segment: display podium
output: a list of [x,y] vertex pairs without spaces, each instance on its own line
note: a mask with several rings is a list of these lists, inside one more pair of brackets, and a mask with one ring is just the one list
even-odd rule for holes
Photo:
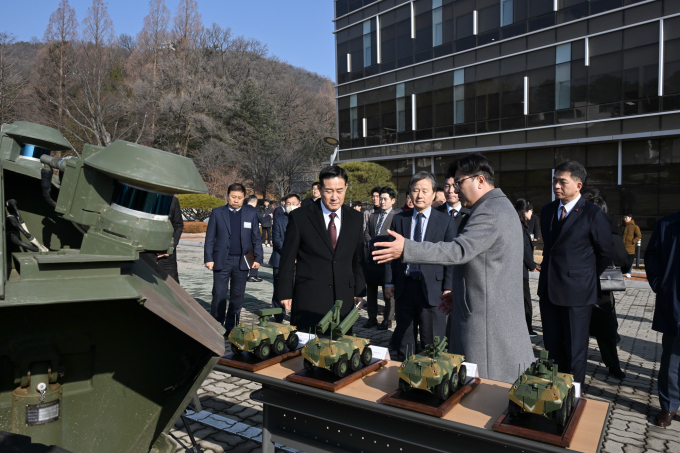
[[381,399],[393,393],[397,387],[399,362],[388,361],[387,365],[334,392],[319,389],[287,381],[286,377],[304,368],[301,356],[252,373],[231,367],[216,365],[215,369],[237,377],[261,383],[263,388],[252,393],[251,398],[263,403],[264,415],[262,441],[262,453],[274,453],[274,442],[309,453],[346,451],[416,453],[433,452],[559,452],[576,451],[586,453],[597,453],[600,449],[610,410],[610,403],[599,400],[589,399],[571,441],[570,448],[564,448],[533,440],[494,431],[492,426],[507,410],[510,384],[484,379],[442,418],[382,404]]

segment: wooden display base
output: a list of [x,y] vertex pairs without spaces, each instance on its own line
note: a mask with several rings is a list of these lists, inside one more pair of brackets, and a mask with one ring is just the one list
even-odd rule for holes
[[532,414],[526,414],[511,420],[507,413],[503,414],[491,428],[495,431],[554,445],[560,447],[569,448],[586,405],[586,399],[579,398],[573,412],[564,428],[560,428],[556,423],[541,416]]
[[292,351],[289,351],[286,345],[286,352],[279,355],[271,355],[267,360],[261,360],[254,354],[249,352],[231,353],[221,357],[218,361],[219,364],[245,370],[247,371],[254,372],[261,370],[270,366],[298,356],[301,354],[302,346]]
[[458,389],[455,393],[442,403],[437,396],[423,390],[419,390],[415,389],[409,392],[404,392],[398,389],[382,398],[380,403],[425,414],[441,418],[445,416],[450,410],[460,402],[463,397],[469,393],[481,382],[481,378],[472,378],[462,387]]
[[353,373],[349,374],[340,380],[334,373],[325,369],[317,368],[310,370],[304,369],[289,375],[285,379],[288,381],[297,383],[333,392],[335,392],[353,382],[386,365],[388,360],[381,360],[373,358],[370,363]]

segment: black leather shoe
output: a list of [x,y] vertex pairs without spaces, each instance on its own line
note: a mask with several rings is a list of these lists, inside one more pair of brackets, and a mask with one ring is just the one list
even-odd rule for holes
[[263,279],[259,277],[255,277],[256,281],[258,282],[262,282],[263,280]]
[[609,374],[618,379],[623,380],[626,376],[624,372],[619,368],[617,369],[609,368]]
[[654,422],[657,426],[665,427],[670,426],[672,422],[676,415],[676,412],[672,412],[667,410],[661,410],[656,416]]
[[248,277],[247,282],[257,282],[259,281],[257,277]]
[[368,319],[368,321],[362,326],[365,328],[371,328],[378,325],[377,319]]
[[380,331],[389,330],[392,326],[392,321],[386,320],[385,320],[379,324],[377,328],[377,330],[382,330]]

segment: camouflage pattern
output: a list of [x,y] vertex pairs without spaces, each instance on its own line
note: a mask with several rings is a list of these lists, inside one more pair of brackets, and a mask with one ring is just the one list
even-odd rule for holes
[[362,365],[368,365],[372,358],[372,352],[369,346],[371,340],[345,335],[360,316],[356,306],[340,323],[340,310],[342,306],[342,301],[336,301],[334,306],[316,326],[317,333],[322,333],[330,329],[330,338],[321,338],[317,337],[306,344],[302,352],[304,359],[305,368],[310,369],[317,367],[326,369],[333,372],[339,377],[343,377],[350,371],[357,371]]
[[[255,353],[258,348],[263,344],[273,346],[279,337],[290,347],[294,342],[297,347],[297,330],[295,326],[278,323],[269,321],[270,316],[281,313],[281,308],[274,309],[262,309],[258,311],[259,325],[247,325],[242,323],[234,327],[228,337],[229,341],[240,351]],[[271,348],[275,355],[276,353],[275,348]],[[234,347],[232,347],[232,351],[236,352]]]
[[[466,377],[466,370],[461,374],[462,364],[465,360],[464,355],[453,354],[446,352],[447,342],[446,336],[441,342],[439,337],[435,337],[434,345],[428,345],[422,353],[409,355],[399,368],[398,372],[401,390],[418,389],[427,391],[433,394],[437,394],[436,388],[445,381],[450,382],[449,390],[444,392],[441,396],[447,395],[455,391],[458,386],[462,386]],[[454,380],[456,385],[452,385]]]
[[514,416],[524,413],[537,414],[556,421],[563,427],[573,408],[574,402],[573,374],[558,373],[558,365],[548,358],[548,351],[543,350],[539,359],[530,366],[514,383],[509,392],[509,413]]

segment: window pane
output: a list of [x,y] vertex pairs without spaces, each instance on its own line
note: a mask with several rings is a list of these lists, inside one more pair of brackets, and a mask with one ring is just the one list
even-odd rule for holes
[[509,25],[513,23],[513,0],[501,0],[501,26]]
[[665,42],[664,49],[664,94],[680,93],[680,17],[664,20],[664,38]]
[[476,84],[477,93],[476,94],[476,121],[482,121],[499,118],[500,112],[500,78],[496,78],[479,81]]
[[437,46],[443,44],[443,30],[442,11],[442,7],[432,10],[432,40],[433,46]]
[[534,113],[545,112],[555,110],[555,68],[553,64],[545,67],[531,70],[526,73],[529,78],[529,112]]
[[571,103],[571,63],[564,63],[556,66],[555,97],[555,109],[566,109],[570,107]]
[[453,88],[447,88],[440,90],[434,91],[433,95],[434,103],[434,126],[437,127],[448,126],[453,124],[454,117],[453,98]]
[[519,73],[510,75],[501,78],[501,118],[515,117],[523,115],[524,109],[524,73]]
[[556,47],[556,64],[564,63],[570,61],[571,61],[571,42],[566,44],[560,45]]

